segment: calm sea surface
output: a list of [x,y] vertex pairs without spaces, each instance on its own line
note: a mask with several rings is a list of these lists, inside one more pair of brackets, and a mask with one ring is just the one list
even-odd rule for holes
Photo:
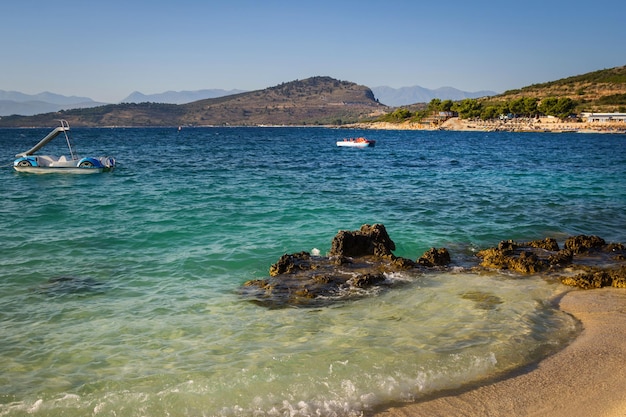
[[[0,416],[356,416],[391,402],[417,400],[440,389],[453,388],[522,366],[564,346],[577,332],[572,318],[553,309],[549,301],[565,287],[546,278],[472,273],[461,268],[476,251],[505,239],[526,240],[554,237],[561,243],[569,235],[596,234],[611,242],[626,242],[626,135],[372,131],[366,132],[313,128],[86,129],[75,128],[72,132],[80,155],[113,155],[120,164],[115,172],[96,175],[36,175],[15,173],[10,166],[15,154],[33,146],[49,129],[0,129],[0,196]],[[238,290],[246,280],[267,277],[269,266],[285,253],[318,250],[324,255],[338,230],[354,230],[364,224],[383,223],[397,247],[396,255],[415,259],[432,246],[449,248],[455,265],[447,272],[396,274],[387,278],[404,284],[351,301],[318,308],[267,309],[242,298]],[[377,140],[376,148],[360,150],[335,147],[335,140],[359,134]],[[59,150],[49,144],[44,153],[62,153],[63,140],[58,140]]]

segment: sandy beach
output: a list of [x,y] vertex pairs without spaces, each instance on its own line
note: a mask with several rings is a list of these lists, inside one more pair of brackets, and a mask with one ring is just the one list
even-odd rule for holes
[[603,288],[594,290],[574,290],[564,295],[559,302],[560,308],[581,321],[583,331],[572,343],[556,354],[549,357],[524,372],[518,373],[510,378],[458,393],[447,395],[417,403],[393,407],[377,413],[376,417],[458,416],[557,417],[626,417],[626,289]]

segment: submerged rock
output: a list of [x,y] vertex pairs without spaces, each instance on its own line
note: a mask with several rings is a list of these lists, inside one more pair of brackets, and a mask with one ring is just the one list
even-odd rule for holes
[[36,290],[38,292],[50,296],[61,296],[73,294],[85,295],[99,293],[104,291],[104,284],[90,277],[61,276],[51,278],[45,283],[38,286]]
[[461,294],[461,298],[475,302],[477,308],[483,310],[492,310],[497,309],[498,305],[503,304],[503,300],[499,297],[493,294],[480,291],[469,291]]

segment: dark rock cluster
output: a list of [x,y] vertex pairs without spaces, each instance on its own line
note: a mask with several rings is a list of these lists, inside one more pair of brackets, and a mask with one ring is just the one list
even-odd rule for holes
[[284,255],[274,264],[270,266],[270,278],[247,281],[242,288],[242,293],[247,297],[262,305],[273,307],[318,305],[362,296],[366,291],[392,286],[385,274],[397,271],[403,271],[425,267],[432,267],[444,266],[450,263],[450,255],[445,248],[438,249],[432,248],[416,261],[392,255],[395,245],[382,224],[364,225],[357,231],[339,231],[332,241],[329,256],[312,256],[308,251]]
[[[307,252],[286,254],[270,267],[268,278],[248,281],[241,288],[242,295],[262,305],[270,307],[303,306],[315,306],[362,296],[369,292],[391,287],[394,283],[387,279],[387,274],[399,271],[422,273],[431,270],[438,270],[449,265],[452,259],[446,248],[431,248],[415,261],[393,255],[395,245],[382,224],[366,225],[355,231],[340,230],[332,241],[329,256],[314,256]],[[521,274],[543,274],[556,277],[564,284],[584,288],[598,288],[603,286],[626,287],[626,248],[621,244],[607,244],[602,238],[595,236],[576,236],[566,239],[563,250],[553,238],[521,243],[510,240],[500,242],[497,247],[485,249],[477,253],[477,269],[505,270]]]
[[575,286],[584,289],[592,289],[610,286],[620,288],[626,288],[626,266],[623,265],[618,268],[590,268],[588,271],[580,273],[574,276],[561,278],[561,282],[566,285]]
[[344,256],[348,257],[365,256],[371,255],[382,258],[393,256],[392,251],[396,249],[395,244],[389,236],[384,226],[379,223],[374,225],[362,225],[359,231],[339,231],[333,240],[331,245],[330,256]]
[[[531,274],[540,272],[561,273],[560,279],[563,284],[579,287],[585,289],[608,286],[619,287],[626,287],[626,247],[620,243],[607,244],[603,239],[597,236],[580,235],[567,238],[563,249],[560,249],[555,239],[549,238],[543,240],[524,243],[517,243],[513,241],[503,241],[495,248],[491,248],[478,252],[477,255],[481,260],[480,266],[490,269],[507,270],[523,274]],[[573,275],[569,274],[562,275],[562,273],[575,271]]]

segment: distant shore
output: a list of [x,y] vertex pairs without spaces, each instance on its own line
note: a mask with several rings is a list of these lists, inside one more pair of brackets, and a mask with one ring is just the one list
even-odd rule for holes
[[593,122],[566,122],[555,119],[550,120],[540,119],[511,119],[487,121],[477,120],[467,120],[456,117],[451,118],[437,126],[412,122],[393,123],[385,122],[363,123],[358,123],[350,126],[357,128],[377,130],[437,130],[460,131],[473,131],[492,132],[497,131],[520,132],[545,132],[560,133],[567,132],[590,133],[626,133],[626,123],[622,122],[611,123]]
[[461,392],[457,395],[449,394],[422,402],[392,407],[378,413],[374,417],[453,417],[457,416],[470,417],[621,417],[626,416],[626,310],[626,289],[612,288],[603,288],[592,290],[576,290],[566,293],[559,302],[560,308],[580,321],[583,328],[582,333],[566,348],[542,361],[530,369],[504,380]]

